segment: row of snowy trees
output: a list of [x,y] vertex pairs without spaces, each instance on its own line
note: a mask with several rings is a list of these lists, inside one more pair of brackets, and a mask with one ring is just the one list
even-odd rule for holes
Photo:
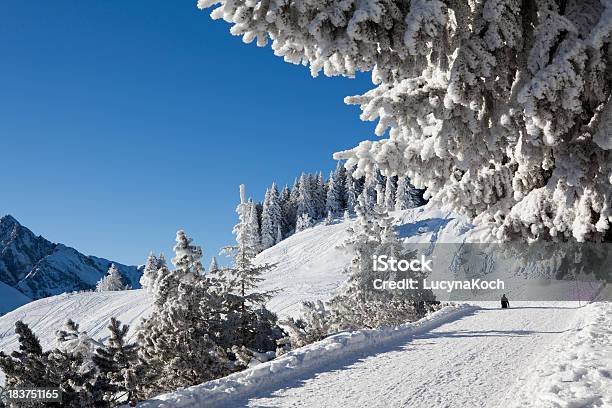
[[242,223],[247,223],[248,233],[253,240],[252,245],[260,250],[269,248],[295,232],[301,231],[312,226],[317,222],[325,218],[329,220],[346,214],[350,215],[354,214],[359,198],[363,197],[364,204],[368,210],[372,209],[381,196],[384,208],[389,211],[413,208],[425,204],[423,196],[424,190],[416,189],[407,177],[384,177],[379,171],[357,180],[349,174],[340,162],[334,171],[330,172],[326,181],[321,172],[314,174],[303,174],[296,180],[291,188],[286,185],[280,193],[275,183],[266,191],[263,203],[256,203],[251,199],[245,201],[244,189],[241,193],[240,215]]
[[[57,332],[59,348],[44,352],[39,341],[26,324],[17,321],[16,328],[20,343],[20,349],[9,356],[0,351],[0,367],[6,376],[6,385],[10,387],[38,387],[61,388],[64,407],[110,407],[128,403],[132,404],[160,393],[218,378],[274,357],[277,351],[277,341],[287,335],[277,324],[276,315],[265,308],[265,303],[274,292],[258,290],[261,274],[274,267],[267,264],[253,264],[257,251],[251,244],[246,218],[241,217],[241,223],[236,226],[237,244],[225,250],[235,260],[230,267],[217,267],[215,258],[206,272],[201,262],[202,250],[182,231],[178,231],[174,248],[173,269],[169,268],[164,257],[151,254],[147,259],[141,283],[154,299],[152,313],[138,326],[136,343],[127,343],[128,328],[112,318],[109,326],[110,338],[103,344],[95,341],[84,332],[80,332],[77,323],[68,320],[66,328]],[[126,290],[116,266],[111,265],[107,274],[97,285],[98,291]]]
[[[385,254],[400,259],[411,259],[417,256],[416,251],[403,246],[395,230],[382,196],[373,207],[369,208],[365,196],[361,196],[356,207],[357,220],[349,226],[347,240],[339,247],[353,254],[353,258],[346,270],[347,280],[338,293],[327,302],[304,302],[303,307],[303,317],[296,320],[291,318],[282,322],[289,335],[283,340],[290,343],[292,347],[300,347],[340,331],[387,326],[394,326],[419,319],[427,313],[439,307],[431,290],[422,289],[389,291],[377,291],[372,288],[374,279],[390,280],[398,277],[390,275],[394,272],[384,272],[374,271],[372,257]],[[419,280],[425,277],[425,272],[410,271],[403,274],[401,278]]]

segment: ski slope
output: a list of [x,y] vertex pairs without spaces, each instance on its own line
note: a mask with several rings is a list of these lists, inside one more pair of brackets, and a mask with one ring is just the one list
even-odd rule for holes
[[[440,323],[425,326],[428,330],[400,330],[399,336],[388,335],[388,341],[381,341],[369,331],[350,333],[347,340],[365,338],[370,347],[351,348],[351,341],[321,341],[289,355],[228,377],[161,396],[141,404],[142,408],[195,407],[400,407],[420,408],[441,407],[450,408],[505,407],[513,405],[523,407],[610,407],[612,403],[612,313],[611,303],[601,303],[580,307],[578,303],[562,302],[533,303],[524,302],[513,309],[503,310],[489,304],[479,308],[465,308],[452,319],[436,319]],[[569,345],[573,355],[551,352],[566,349]],[[346,347],[337,347],[339,342]]]

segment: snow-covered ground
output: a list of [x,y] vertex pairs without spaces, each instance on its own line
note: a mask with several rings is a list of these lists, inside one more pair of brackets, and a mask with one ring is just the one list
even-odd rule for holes
[[[327,300],[346,278],[342,271],[352,256],[336,248],[346,237],[347,222],[339,222],[329,226],[320,225],[294,235],[260,254],[257,262],[277,263],[277,267],[264,276],[263,289],[282,289],[268,304],[269,308],[282,316],[299,314],[301,302],[308,300]],[[17,340],[13,333],[16,320],[22,320],[30,325],[45,348],[55,346],[55,332],[70,318],[80,325],[80,329],[97,339],[104,339],[108,334],[106,327],[111,317],[117,317],[122,323],[130,325],[132,334],[139,322],[150,311],[151,299],[144,289],[118,292],[90,292],[68,293],[34,301],[0,317],[0,350],[11,351],[17,347]],[[402,236],[412,242],[428,242],[432,241],[453,242],[464,240],[471,226],[463,219],[433,208],[419,208],[393,213]],[[23,299],[24,304],[29,299]]]
[[[323,351],[317,361],[302,368],[298,358],[290,366],[283,360],[262,365],[230,377],[162,396],[141,406],[146,407],[198,407],[206,401],[206,407],[345,407],[349,406],[394,407],[504,407],[515,401],[519,406],[540,407],[609,407],[611,403],[610,373],[612,369],[610,340],[612,318],[609,302],[579,307],[578,303],[562,302],[533,303],[522,302],[511,309],[501,310],[497,306],[468,309],[452,316],[452,320],[443,319],[440,324],[423,331],[407,331],[386,341],[369,341],[369,347],[360,348],[350,353],[324,353],[329,346],[328,339],[308,347]],[[512,386],[516,383],[523,392],[518,401]],[[268,382],[258,381],[261,372],[267,373]],[[542,389],[558,398],[555,405]],[[286,370],[292,370],[294,375],[287,375]]]

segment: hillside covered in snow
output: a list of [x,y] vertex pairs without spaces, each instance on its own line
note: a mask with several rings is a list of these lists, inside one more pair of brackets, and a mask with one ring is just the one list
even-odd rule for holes
[[[256,262],[276,264],[276,267],[263,276],[262,288],[280,290],[268,303],[269,308],[281,316],[299,316],[301,302],[306,301],[329,299],[345,280],[344,268],[350,263],[351,255],[337,247],[346,237],[349,222],[338,220],[335,224],[327,226],[322,224],[298,233],[259,254]],[[55,343],[55,333],[67,319],[72,319],[93,337],[102,339],[107,336],[106,326],[112,316],[129,325],[132,334],[151,306],[151,299],[144,289],[115,292],[96,292],[67,293],[34,301],[0,318],[0,349],[7,351],[13,350],[17,346],[16,338],[13,334],[15,321],[22,320],[31,325],[32,330],[39,335],[43,347],[52,347]],[[427,206],[393,213],[398,231],[406,241],[419,242],[456,242],[466,240],[472,227],[462,218]]]

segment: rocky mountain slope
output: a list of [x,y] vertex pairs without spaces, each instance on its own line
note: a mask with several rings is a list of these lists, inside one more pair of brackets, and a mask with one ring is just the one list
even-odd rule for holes
[[[37,236],[27,228],[23,226],[12,216],[6,215],[0,219],[0,282],[16,289],[28,298],[35,299],[56,295],[66,292],[91,289],[106,272],[112,261],[92,256],[87,256],[74,249],[61,244],[51,242],[41,236]],[[135,288],[140,288],[138,281],[141,273],[137,266],[127,266],[115,262],[126,283]]]

